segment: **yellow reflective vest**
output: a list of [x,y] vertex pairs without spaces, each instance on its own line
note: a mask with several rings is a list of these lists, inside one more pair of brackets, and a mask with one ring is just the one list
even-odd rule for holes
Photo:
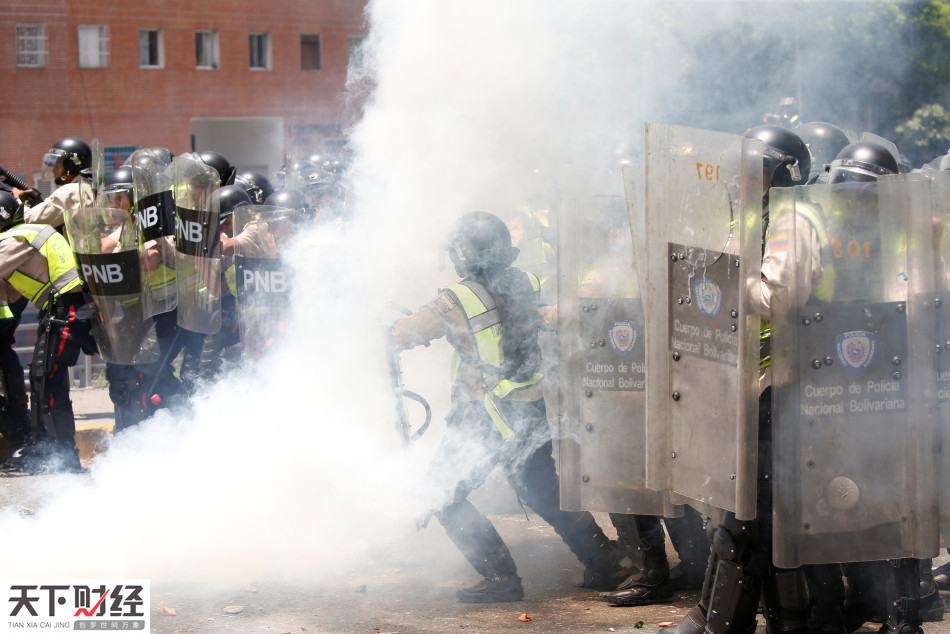
[[[500,376],[500,371],[504,358],[500,318],[495,302],[484,286],[471,280],[465,280],[441,290],[449,290],[457,297],[465,313],[470,328],[476,342],[477,353],[485,384],[485,407],[504,440],[508,440],[513,434],[498,406],[498,399],[503,399],[514,390],[534,385],[540,382],[543,377],[542,373],[537,372],[525,382],[514,382]],[[453,356],[451,372],[454,381],[462,359],[457,350]],[[527,273],[535,293],[536,303],[540,293],[540,281],[535,275]]]
[[24,240],[47,260],[50,281],[46,282],[34,279],[17,270],[13,272],[8,281],[20,294],[26,297],[42,310],[46,308],[51,292],[61,294],[81,287],[83,282],[79,275],[75,255],[64,237],[50,225],[30,224],[20,224],[0,234],[0,240],[12,238]]

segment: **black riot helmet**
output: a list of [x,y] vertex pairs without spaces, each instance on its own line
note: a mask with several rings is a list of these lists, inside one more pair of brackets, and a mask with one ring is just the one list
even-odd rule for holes
[[867,182],[876,181],[880,176],[898,173],[899,169],[897,158],[884,146],[870,141],[859,141],[843,148],[829,166],[829,183],[855,182]]
[[254,204],[263,204],[266,199],[273,193],[274,189],[269,179],[261,173],[248,171],[240,174],[235,177],[234,184],[243,187]]
[[10,228],[23,222],[23,203],[10,192],[4,190],[0,190],[0,231],[5,231]]
[[[117,209],[121,208],[131,212],[134,201],[134,196],[133,171],[131,166],[126,165],[118,168],[109,175],[98,195],[106,198],[105,204],[112,208]],[[127,196],[127,205],[122,203],[120,199],[114,198],[121,194]]]
[[236,172],[236,169],[223,154],[212,151],[200,152],[199,156],[204,163],[217,171],[220,178],[220,185],[225,186],[233,184]]
[[212,195],[212,201],[217,200],[219,211],[219,221],[222,225],[234,212],[239,207],[252,204],[251,199],[243,188],[237,185],[225,185],[214,191]]
[[810,153],[811,159],[811,173],[820,173],[825,171],[825,166],[831,163],[842,149],[850,143],[846,134],[838,127],[830,123],[818,121],[805,123],[794,131],[804,141]]
[[490,276],[507,268],[512,264],[519,254],[519,249],[512,246],[511,236],[508,227],[499,217],[485,211],[473,211],[465,214],[456,221],[446,239],[446,248],[459,276],[464,277],[469,275]]
[[100,193],[108,194],[123,193],[128,195],[131,200],[133,189],[133,172],[131,166],[125,165],[114,170],[107,178]]
[[163,147],[152,147],[148,148],[142,148],[132,153],[125,162],[125,165],[130,165],[142,168],[164,168],[170,165],[175,156],[173,152]]
[[293,211],[295,218],[301,221],[308,221],[312,220],[314,214],[312,206],[308,197],[301,189],[292,188],[290,189],[282,189],[275,192],[268,197],[264,204],[268,206],[273,206]]
[[[48,180],[52,178],[57,185],[65,184],[65,176],[68,175],[88,173],[91,168],[92,160],[92,152],[90,147],[84,140],[73,137],[67,137],[57,142],[44,157],[43,162],[42,178]],[[57,172],[61,166],[62,173]]]
[[809,151],[804,142],[796,133],[777,125],[762,125],[748,129],[744,134],[745,138],[761,140],[764,144],[763,155],[768,187],[787,187],[804,184],[808,178],[811,162]]

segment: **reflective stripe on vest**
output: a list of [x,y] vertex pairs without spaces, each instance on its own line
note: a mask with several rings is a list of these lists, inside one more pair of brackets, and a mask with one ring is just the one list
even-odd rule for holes
[[5,319],[12,319],[15,317],[8,303],[0,300],[0,320]]
[[[500,379],[498,372],[489,372],[484,366],[500,369],[505,358],[501,341],[501,327],[499,314],[493,298],[481,284],[470,280],[463,280],[442,290],[451,290],[458,299],[465,313],[472,332],[475,337],[478,359],[483,366],[482,373],[486,389],[484,404],[495,425],[505,441],[514,434],[506,423],[498,405],[497,399],[504,398],[514,390],[537,384],[544,376],[540,373],[536,373],[525,382],[513,382],[507,379]],[[461,362],[461,357],[457,351],[453,356],[451,373],[454,382]],[[532,285],[537,303],[540,293],[540,283],[537,277],[526,272]]]
[[8,281],[20,294],[26,297],[41,309],[45,309],[52,291],[60,294],[82,287],[82,281],[78,273],[75,255],[64,238],[51,225],[21,224],[0,234],[0,240],[11,238],[21,238],[46,259],[50,281],[44,282],[32,278],[17,270],[12,273]]

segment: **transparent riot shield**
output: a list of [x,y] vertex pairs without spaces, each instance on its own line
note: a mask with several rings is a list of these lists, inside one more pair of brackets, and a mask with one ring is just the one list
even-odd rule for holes
[[676,514],[666,502],[667,494],[645,489],[645,441],[646,387],[643,314],[630,231],[624,200],[618,197],[560,199],[557,206],[558,240],[558,338],[559,462],[562,509],[657,515]]
[[[771,192],[771,243],[786,252],[787,267],[776,267],[772,310],[774,563],[787,568],[808,563],[846,562],[934,556],[938,548],[937,494],[934,477],[937,447],[935,404],[935,321],[932,262],[930,181],[922,174],[886,176],[872,182],[804,186]],[[820,244],[821,277],[813,276],[809,254]]]
[[[645,227],[646,269],[641,290],[645,303],[647,390],[647,487],[677,493],[699,504],[730,510],[742,521],[755,517],[757,452],[759,335],[760,319],[755,300],[761,265],[762,166],[761,143],[735,135],[674,126],[648,124],[646,130],[645,201],[642,220],[634,216],[631,225]],[[627,191],[631,212],[638,208],[633,192]]]
[[221,295],[229,291],[223,281],[224,260],[221,254],[219,212],[212,194],[220,186],[218,173],[203,162],[197,154],[190,153],[176,157],[171,164],[176,217],[176,281],[178,296],[178,309],[177,320],[180,327],[193,332],[209,334],[217,333],[221,326]]
[[283,331],[284,320],[288,318],[292,285],[292,271],[281,255],[293,237],[300,222],[297,211],[272,206],[246,205],[236,209],[234,215],[234,254],[235,282],[243,355],[246,362],[252,362],[267,352]]
[[152,316],[176,309],[178,299],[176,286],[174,237],[175,233],[175,210],[172,189],[172,176],[164,159],[150,148],[135,151],[127,160],[132,169],[135,194],[136,225],[140,250],[149,264],[146,268],[143,295],[146,315]]
[[127,365],[153,362],[158,359],[159,351],[152,319],[144,314],[142,298],[142,271],[132,218],[126,209],[112,208],[107,205],[105,196],[100,196],[100,200],[93,207],[85,207],[66,217],[67,229],[72,239],[80,273],[85,282],[85,293],[93,309],[93,332],[99,348],[99,354],[106,362]]

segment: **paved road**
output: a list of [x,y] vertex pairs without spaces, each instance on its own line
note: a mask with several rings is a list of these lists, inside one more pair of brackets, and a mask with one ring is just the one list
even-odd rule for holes
[[[478,579],[435,521],[422,531],[408,530],[354,558],[349,563],[318,570],[315,562],[305,558],[287,565],[287,575],[270,572],[251,583],[229,586],[217,583],[171,581],[151,577],[151,631],[163,633],[184,632],[422,632],[661,632],[661,624],[678,622],[697,599],[695,593],[679,593],[671,603],[640,608],[615,608],[598,599],[597,593],[580,591],[570,582],[581,567],[553,531],[533,513],[510,512],[503,508],[491,517],[510,547],[524,581],[526,597],[521,603],[468,606],[455,602],[455,590]],[[49,494],[92,479],[89,475],[0,477],[0,507],[17,510],[24,515],[41,512]],[[74,390],[73,399],[79,428],[91,429],[85,434],[101,439],[112,418],[106,389]],[[104,559],[114,535],[106,535],[95,543],[76,544],[77,549],[102,549]],[[950,616],[945,622],[926,624],[926,632],[950,633]],[[189,531],[188,520],[176,518],[166,530]],[[294,534],[316,529],[305,524],[281,527]],[[245,548],[238,540],[233,548],[233,561],[241,562]],[[173,500],[154,500],[155,506],[168,505],[169,514],[177,512]],[[596,515],[603,526],[610,526],[606,515]],[[877,627],[870,623],[862,632],[876,631]],[[141,548],[156,548],[155,544],[145,542]],[[349,536],[339,535],[341,545]],[[485,496],[475,501],[484,506]],[[759,632],[765,630],[760,616]],[[241,526],[232,527],[240,535]]]

